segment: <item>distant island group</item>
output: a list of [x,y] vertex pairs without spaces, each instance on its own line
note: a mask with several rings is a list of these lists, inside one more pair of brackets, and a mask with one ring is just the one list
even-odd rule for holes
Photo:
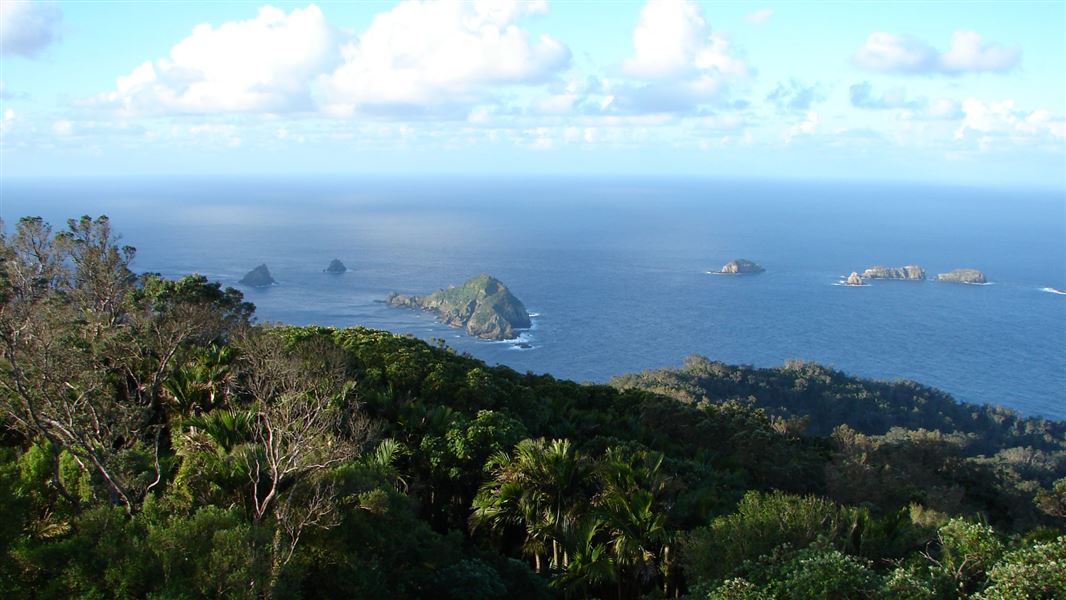
[[[868,268],[861,274],[853,271],[847,278],[844,285],[855,286],[866,285],[866,280],[896,280],[917,281],[926,280],[926,274],[922,267],[915,265],[907,265],[902,267],[892,267],[876,266]],[[971,268],[958,268],[945,273],[938,274],[936,280],[946,282],[973,284],[988,284],[985,274],[979,270]]]
[[[384,300],[389,306],[416,309],[434,313],[441,322],[464,329],[467,334],[481,339],[502,341],[518,339],[520,331],[531,327],[531,318],[523,303],[500,281],[491,275],[479,274],[462,283],[421,295],[392,292]],[[873,280],[921,281],[926,279],[926,271],[918,265],[907,265],[900,267],[871,266],[862,272],[855,271],[841,281],[844,286],[864,286]],[[985,273],[973,268],[959,268],[937,275],[936,281],[971,284],[988,284]],[[738,258],[728,262],[712,274],[729,275],[762,274],[766,269],[754,261],[744,258]],[[245,275],[238,283],[252,287],[265,287],[277,284],[266,264],[260,264]],[[330,274],[343,274],[349,270],[340,259],[333,259],[323,271]],[[532,347],[527,343],[522,342],[515,345],[522,348]],[[1066,293],[1054,288],[1043,288],[1054,293]]]
[[[861,273],[854,271],[844,280],[844,285],[853,286],[864,286],[868,280],[893,280],[920,281],[926,279],[926,272],[922,267],[915,265],[907,265],[902,267],[896,267],[874,266],[866,269]],[[971,268],[959,268],[948,272],[937,275],[936,281],[973,284],[988,284],[985,274],[979,270]],[[730,261],[721,267],[715,274],[735,275],[744,274],[758,274],[766,271],[762,266],[748,259],[739,258]]]
[[[441,322],[452,326],[464,328],[467,334],[487,340],[512,340],[519,337],[518,331],[531,327],[531,318],[524,305],[504,284],[494,277],[480,273],[460,285],[438,290],[427,295],[410,295],[393,292],[384,300],[389,306],[419,309],[436,314]],[[277,283],[266,264],[260,264],[245,275],[238,283],[251,287],[268,287]],[[343,274],[348,270],[342,261],[334,258],[323,271],[332,274]],[[518,343],[517,347],[530,348],[528,343]]]

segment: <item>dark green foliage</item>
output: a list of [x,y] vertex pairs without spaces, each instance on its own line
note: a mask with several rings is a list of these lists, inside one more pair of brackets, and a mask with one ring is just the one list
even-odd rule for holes
[[638,387],[666,394],[686,402],[695,403],[705,400],[716,403],[732,400],[747,402],[777,418],[804,418],[809,434],[827,436],[839,425],[846,425],[863,434],[881,435],[893,428],[934,430],[944,433],[977,434],[969,441],[972,453],[994,453],[1002,447],[1027,446],[1049,451],[1066,450],[1066,423],[1036,418],[1024,418],[1007,409],[993,405],[983,406],[957,402],[944,392],[909,381],[886,382],[858,379],[819,364],[802,361],[788,361],[783,367],[767,368],[729,365],[693,355],[687,358],[680,369],[651,370],[615,378],[611,383],[621,388]]
[[0,249],[0,596],[49,598],[428,598],[497,599],[687,597],[698,598],[1055,598],[1063,595],[1066,443],[1063,423],[1020,418],[1004,410],[956,404],[940,392],[914,384],[865,382],[807,362],[759,370],[690,358],[682,369],[622,377],[610,385],[588,385],[497,367],[409,337],[366,329],[252,325],[252,308],[239,294],[195,274],[172,282],[156,275],[132,276],[133,249],[118,246],[107,220],[84,217],[57,235],[40,219],[24,219]]

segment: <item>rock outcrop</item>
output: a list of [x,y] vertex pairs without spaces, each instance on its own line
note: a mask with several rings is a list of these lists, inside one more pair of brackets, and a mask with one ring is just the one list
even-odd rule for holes
[[261,264],[246,274],[239,282],[240,284],[252,287],[266,287],[275,284],[276,282],[271,275],[266,264]]
[[392,306],[416,308],[436,313],[441,321],[449,325],[464,328],[469,335],[492,340],[506,340],[518,337],[516,330],[529,328],[531,324],[530,317],[522,302],[515,297],[504,284],[492,276],[481,274],[470,279],[460,285],[442,289],[427,295],[406,295],[393,292],[385,301]]
[[903,267],[892,267],[876,266],[866,269],[862,275],[862,279],[908,280],[916,281],[925,279],[925,272],[922,267],[914,265],[908,265]]
[[761,273],[766,270],[756,263],[746,259],[736,259],[728,262],[721,268],[720,272],[724,274],[748,274]]
[[938,274],[937,280],[940,281],[975,284],[982,284],[987,283],[986,276],[980,271],[976,269],[966,268],[955,269],[947,273]]
[[333,274],[340,274],[344,273],[348,270],[346,266],[338,259],[333,259],[325,270],[325,272]]
[[854,286],[861,286],[865,284],[861,276],[856,272],[852,272],[845,281],[845,285]]

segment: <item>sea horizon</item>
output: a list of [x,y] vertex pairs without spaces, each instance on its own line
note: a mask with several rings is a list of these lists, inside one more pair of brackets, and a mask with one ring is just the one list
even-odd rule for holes
[[[1066,288],[1066,266],[1054,258],[1066,252],[1066,222],[1058,191],[898,183],[774,181],[686,177],[583,177],[432,176],[408,178],[347,176],[77,178],[44,180],[8,179],[4,184],[4,215],[9,229],[16,215],[40,214],[61,230],[67,217],[107,214],[124,241],[140,249],[134,268],[174,277],[197,272],[243,291],[262,321],[343,326],[363,325],[445,342],[489,363],[583,381],[602,382],[624,373],[679,365],[685,355],[698,354],[727,363],[771,367],[790,359],[811,360],[862,378],[911,380],[940,389],[967,403],[1004,405],[1026,415],[1066,419],[1066,354],[1066,302],[1042,288]],[[538,316],[520,340],[533,348],[474,339],[423,314],[380,304],[387,292],[426,293],[481,272],[497,275]],[[922,264],[929,280],[955,267],[984,269],[992,285],[880,281],[860,290],[838,286],[841,276],[875,265]],[[708,276],[732,258],[750,258],[766,267],[767,273],[736,278]],[[259,263],[266,263],[280,284],[264,290],[239,286],[239,277]],[[352,270],[332,280],[320,273],[331,258],[340,258]]]

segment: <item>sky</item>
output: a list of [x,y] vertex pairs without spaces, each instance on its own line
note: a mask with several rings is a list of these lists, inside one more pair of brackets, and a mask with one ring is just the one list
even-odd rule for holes
[[355,2],[51,2],[0,0],[0,177],[89,175],[314,174],[631,175],[937,182],[951,184],[1066,188],[1066,2],[749,2],[540,0]]

